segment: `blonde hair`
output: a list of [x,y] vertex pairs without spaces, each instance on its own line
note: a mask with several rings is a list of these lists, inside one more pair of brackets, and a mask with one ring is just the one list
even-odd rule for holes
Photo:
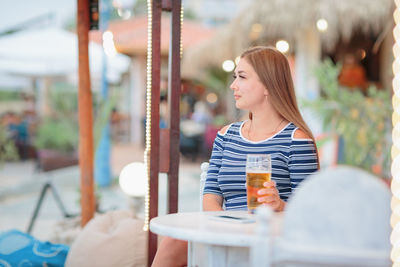
[[[244,58],[253,68],[261,81],[269,93],[270,102],[276,111],[285,119],[293,123],[297,127],[303,131],[313,140],[319,169],[319,164],[318,153],[314,137],[311,131],[305,122],[298,108],[294,87],[287,58],[280,52],[274,48],[263,46],[258,46],[256,47],[251,47],[242,53],[241,58]],[[252,115],[250,112],[249,116],[252,120]]]

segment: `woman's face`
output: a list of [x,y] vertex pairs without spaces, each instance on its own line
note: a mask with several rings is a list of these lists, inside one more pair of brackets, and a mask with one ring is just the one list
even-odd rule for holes
[[234,80],[230,87],[233,91],[236,103],[236,107],[239,109],[247,110],[251,111],[266,101],[266,96],[269,94],[265,87],[260,81],[258,76],[252,66],[247,62],[245,58],[241,58],[234,72]]

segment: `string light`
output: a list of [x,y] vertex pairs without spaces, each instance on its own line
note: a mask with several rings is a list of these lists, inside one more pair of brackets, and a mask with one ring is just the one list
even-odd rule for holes
[[400,266],[400,0],[395,0],[396,8],[394,12],[395,27],[393,31],[395,42],[393,49],[394,59],[393,66],[393,72],[394,76],[392,86],[393,84],[393,92],[392,103],[393,107],[392,124],[393,122],[392,139],[393,143],[391,152],[392,160],[391,170],[392,176],[392,182],[391,186],[392,196],[391,207],[392,211],[391,222],[392,229],[391,240],[392,247],[391,258],[393,262],[393,266]]
[[149,159],[151,147],[151,105],[152,71],[152,0],[147,0],[148,16],[148,27],[147,31],[148,35],[147,50],[147,68],[146,77],[147,81],[146,86],[146,116],[145,135],[146,141],[144,155],[144,162],[147,173],[147,182],[145,200],[145,218],[143,230],[147,232],[149,228],[150,198],[150,170]]
[[183,47],[182,36],[183,36],[182,32],[182,28],[184,16],[184,9],[183,4],[181,4],[180,21],[180,28],[181,32],[180,37],[180,58],[182,58],[183,54]]
[[[147,53],[146,90],[146,126],[145,133],[146,137],[145,140],[144,162],[147,173],[147,181],[145,199],[145,219],[143,228],[144,232],[149,230],[150,211],[150,169],[149,160],[151,149],[151,113],[152,111],[151,106],[152,84],[152,37],[152,0],[147,0],[148,23],[148,27],[147,31],[148,35],[147,46]],[[180,27],[182,33],[182,28],[184,15],[184,10],[183,5],[181,5],[180,18]],[[182,38],[182,34],[180,36],[180,56],[182,59],[183,49]]]

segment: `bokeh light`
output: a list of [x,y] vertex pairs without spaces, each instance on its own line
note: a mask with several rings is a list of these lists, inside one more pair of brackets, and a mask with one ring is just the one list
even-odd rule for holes
[[322,18],[318,20],[316,24],[317,25],[317,29],[322,32],[323,32],[327,31],[328,27],[328,22],[324,19]]
[[225,72],[229,72],[233,71],[235,67],[235,63],[231,60],[225,60],[222,65],[222,67]]
[[134,162],[125,166],[120,173],[119,180],[119,184],[122,191],[129,196],[134,197],[144,197],[146,192],[147,182],[147,178],[146,180],[147,174],[145,164],[140,162]]
[[283,40],[280,40],[276,42],[276,46],[277,50],[278,50],[283,53],[285,53],[289,51],[289,43],[287,41]]
[[208,93],[206,97],[207,102],[211,104],[213,104],[217,102],[218,100],[218,96],[214,93]]

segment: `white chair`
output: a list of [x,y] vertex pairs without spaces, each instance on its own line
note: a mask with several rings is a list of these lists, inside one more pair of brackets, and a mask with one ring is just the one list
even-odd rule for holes
[[203,162],[200,167],[201,171],[200,180],[200,211],[204,210],[203,209],[203,193],[208,170],[209,164],[208,162]]
[[390,228],[390,203],[391,195],[387,186],[376,177],[359,169],[342,166],[332,169],[327,169],[311,176],[300,186],[287,205],[280,235],[274,240],[270,240],[268,232],[268,223],[269,215],[261,210],[259,217],[258,229],[259,235],[252,249],[252,266],[391,266],[390,253]]

